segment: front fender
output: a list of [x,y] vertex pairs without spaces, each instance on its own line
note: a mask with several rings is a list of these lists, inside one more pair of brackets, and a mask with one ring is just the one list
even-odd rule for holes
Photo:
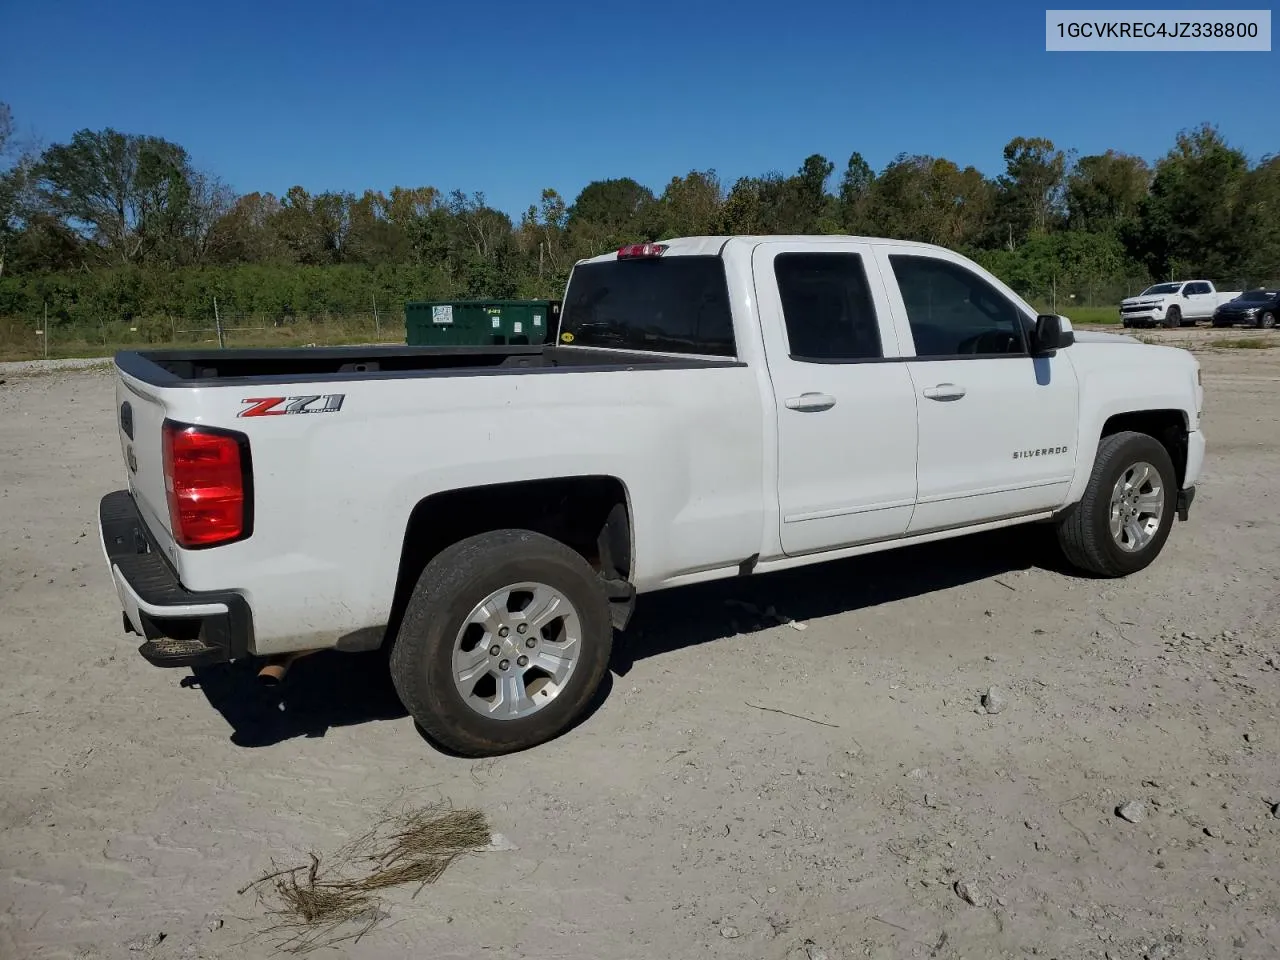
[[[1116,416],[1172,411],[1180,415],[1183,429],[1190,435],[1199,433],[1199,399],[1195,359],[1184,350],[1146,345],[1077,344],[1081,348],[1073,357],[1080,385],[1080,412],[1076,445],[1078,468],[1066,496],[1066,504],[1075,503],[1082,497],[1092,472],[1092,467],[1107,422]],[[1199,464],[1190,462],[1195,452],[1188,448],[1188,478],[1193,466],[1198,474]],[[1203,460],[1202,437],[1197,456]]]

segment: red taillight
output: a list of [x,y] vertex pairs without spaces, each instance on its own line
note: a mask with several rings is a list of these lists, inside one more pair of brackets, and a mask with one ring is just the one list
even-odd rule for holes
[[246,488],[247,463],[242,455],[243,438],[236,435],[166,421],[163,428],[163,457],[165,482],[172,529],[176,543],[185,548],[206,547],[238,539],[246,534],[249,515],[248,492]]
[[617,259],[649,258],[661,256],[667,248],[666,244],[652,243],[640,243],[621,247],[617,253]]

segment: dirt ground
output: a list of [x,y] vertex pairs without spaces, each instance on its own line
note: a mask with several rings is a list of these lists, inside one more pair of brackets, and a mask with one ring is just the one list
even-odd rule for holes
[[[375,655],[319,655],[300,662],[277,694],[259,689],[243,667],[191,672],[148,667],[124,633],[94,528],[98,497],[124,483],[107,370],[0,372],[0,712],[0,958],[267,958],[275,950],[262,909],[238,889],[279,862],[341,845],[395,800],[447,800],[484,809],[508,848],[464,858],[416,896],[392,894],[389,919],[362,940],[323,955],[359,958],[990,958],[1267,958],[1280,952],[1280,723],[1280,349],[1204,352],[1208,459],[1190,522],[1176,525],[1165,553],[1150,570],[1124,581],[1090,581],[1059,571],[1026,532],[1009,532],[645,598],[618,651],[605,695],[588,721],[552,744],[492,762],[455,759],[434,751],[405,716]],[[771,606],[806,625],[803,631],[725,601]],[[997,715],[982,711],[979,696],[994,684],[1009,702]],[[1128,800],[1145,803],[1146,819],[1132,824],[1114,814]],[[1170,333],[1185,343],[1211,339],[1200,331]]]

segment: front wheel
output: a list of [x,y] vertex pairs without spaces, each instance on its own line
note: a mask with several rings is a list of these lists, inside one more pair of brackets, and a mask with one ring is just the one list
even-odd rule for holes
[[554,738],[579,719],[599,686],[609,663],[613,630],[607,597],[592,567],[576,552],[554,539],[527,530],[503,530],[474,536],[449,547],[428,563],[414,589],[391,655],[392,679],[403,703],[428,736],[446,748],[465,756],[491,756],[527,748]]
[[1180,327],[1182,322],[1180,308],[1176,306],[1173,306],[1168,309],[1165,320],[1165,326],[1168,328],[1175,328]]
[[1057,539],[1069,563],[1087,572],[1106,577],[1119,577],[1137,572],[1150,564],[1160,553],[1168,537],[1174,517],[1177,495],[1175,470],[1165,446],[1147,434],[1127,431],[1104,437],[1098,448],[1090,478],[1080,501],[1072,506],[1060,520]]

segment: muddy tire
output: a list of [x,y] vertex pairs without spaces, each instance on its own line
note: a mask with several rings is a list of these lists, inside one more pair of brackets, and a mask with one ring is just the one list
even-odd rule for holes
[[527,748],[555,738],[579,720],[598,689],[609,664],[613,633],[608,601],[594,570],[578,553],[552,538],[526,530],[504,530],[473,536],[445,549],[424,567],[412,594],[390,657],[392,680],[404,705],[426,734],[440,745],[463,756],[492,756]]
[[1099,445],[1088,484],[1080,501],[1068,509],[1058,523],[1058,542],[1068,562],[1081,570],[1101,577],[1121,577],[1137,572],[1152,563],[1165,545],[1174,519],[1178,494],[1175,470],[1166,448],[1150,435],[1128,431],[1104,437]]

